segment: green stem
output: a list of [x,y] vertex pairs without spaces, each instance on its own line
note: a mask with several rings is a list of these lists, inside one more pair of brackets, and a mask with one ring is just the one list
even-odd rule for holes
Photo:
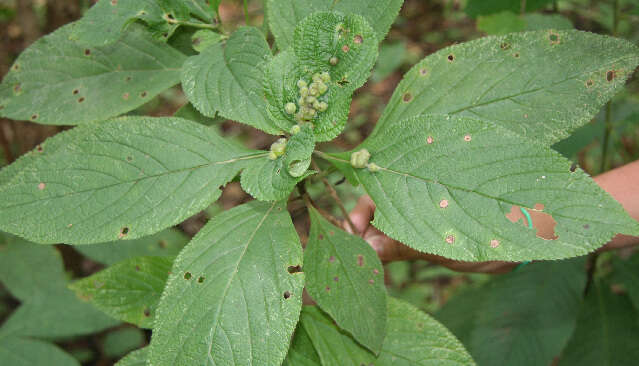
[[[335,188],[333,186],[325,177],[320,178],[326,187],[329,193],[339,208],[350,227],[352,232],[357,235],[361,235],[351,220],[347,211]],[[314,160],[310,160],[314,169],[321,173],[322,171]]]
[[521,15],[524,15],[526,11],[526,0],[521,0],[520,5],[520,11]]
[[248,9],[247,0],[243,0],[243,7],[245,18],[245,22],[248,27],[249,24],[249,18]]

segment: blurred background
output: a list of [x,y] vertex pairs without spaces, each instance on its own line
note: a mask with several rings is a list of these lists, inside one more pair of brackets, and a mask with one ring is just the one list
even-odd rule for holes
[[[355,147],[370,133],[403,74],[420,59],[444,47],[488,35],[547,28],[564,29],[572,28],[620,37],[639,45],[639,0],[529,0],[525,1],[495,0],[406,0],[401,13],[381,47],[379,59],[369,82],[355,93],[347,129],[336,140],[322,146],[323,150],[340,150]],[[630,78],[626,89],[614,98],[590,123],[576,131],[571,137],[555,145],[556,150],[578,163],[586,172],[595,175],[639,158],[639,79],[636,75]],[[79,19],[94,1],[84,0],[0,0],[0,75],[5,75],[18,55],[35,40],[65,24]],[[421,261],[386,264],[386,280],[391,295],[401,298],[431,313],[437,312],[455,293],[476,288],[490,279],[489,275],[461,274]],[[89,336],[55,339],[57,343],[86,365],[111,365],[129,351],[145,345],[150,334],[133,326],[121,325]],[[141,253],[148,255],[148,251],[163,251],[172,255],[192,237],[207,220],[220,212],[250,199],[235,182],[227,186],[221,199],[207,210],[190,219],[171,232],[170,242],[163,236],[146,239],[135,245],[154,247]],[[8,164],[43,141],[67,127],[38,125],[29,122],[0,119],[0,167]],[[87,276],[116,261],[107,248],[85,249],[80,252],[68,246],[58,245],[69,279]],[[265,29],[262,0],[250,0],[245,4],[240,0],[223,0],[219,11],[224,31],[228,32],[245,23]],[[226,120],[208,120],[212,127],[252,148],[267,149],[275,138],[243,125]],[[171,115],[187,102],[179,87],[174,87],[132,113],[157,116]],[[342,176],[335,172],[327,178],[336,185],[349,211],[363,192],[343,182]],[[19,301],[0,285],[0,325],[20,305]],[[324,186],[318,179],[309,191],[318,204],[337,217],[341,216],[329,197],[323,197]],[[308,224],[303,202],[291,203],[291,212],[304,243]]]

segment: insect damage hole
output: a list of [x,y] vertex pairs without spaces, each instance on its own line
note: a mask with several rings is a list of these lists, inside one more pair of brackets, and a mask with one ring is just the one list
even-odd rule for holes
[[[523,209],[529,214],[532,221],[532,225],[536,232],[536,236],[545,240],[556,240],[558,237],[555,232],[555,228],[557,224],[556,220],[549,214],[543,211],[545,206],[540,203],[536,203],[532,209],[528,208]],[[514,205],[511,208],[510,212],[505,215],[506,218],[513,223],[520,223],[527,227],[531,226],[528,219],[522,210],[520,206]]]
[[34,114],[31,116],[31,120],[35,120],[38,119],[39,115],[38,114]]
[[447,235],[445,239],[446,243],[451,244],[453,244],[455,241],[455,236],[453,235]]
[[120,230],[119,237],[120,239],[126,237],[130,231],[128,227],[124,227]]
[[200,276],[199,278],[198,276],[197,282],[201,284],[202,283],[205,281],[205,277],[204,276]]
[[72,92],[73,95],[77,95],[79,92],[79,90],[78,89],[74,89]]
[[610,70],[606,72],[606,80],[609,82],[613,81],[613,80],[616,76],[616,71],[614,70]]
[[448,207],[449,202],[447,201],[449,200],[443,199],[442,199],[439,204],[440,209],[441,208],[445,208]]
[[548,37],[552,45],[555,45],[560,43],[560,38],[559,34],[558,34],[554,32],[550,32]]
[[185,272],[184,276],[183,276],[185,280],[190,280],[192,278],[192,274],[189,272]]
[[289,291],[285,291],[283,295],[284,299],[289,299],[291,297],[291,293]]
[[593,86],[594,85],[594,81],[591,79],[590,79],[586,81],[585,84],[587,88],[589,88]]
[[287,269],[290,274],[293,274],[302,272],[302,269],[300,265],[295,265],[297,266],[289,266],[288,269]]
[[46,188],[46,184],[41,182],[41,183],[38,184],[38,189],[40,190],[44,190]]
[[500,243],[499,240],[495,239],[492,239],[490,242],[490,246],[491,248],[495,248],[499,247]]
[[346,44],[342,46],[342,50],[345,54],[346,53],[350,51],[350,47]]
[[91,55],[91,50],[89,49],[85,49],[84,51],[84,55],[87,56]]
[[468,134],[464,136],[464,141],[466,142],[470,142],[472,139],[471,135]]
[[406,92],[402,97],[402,101],[405,103],[408,103],[412,101],[413,100],[413,96],[410,92]]
[[79,102],[77,103],[82,103],[86,100],[85,99],[84,97],[80,97],[77,101]]
[[144,316],[146,317],[150,317],[151,313],[150,309],[149,308],[145,308],[143,311]]
[[453,54],[449,54],[447,57],[447,60],[452,63],[455,59],[455,56]]
[[428,73],[428,69],[426,68],[420,68],[419,72],[420,76],[425,77]]
[[503,50],[507,50],[511,48],[510,43],[506,42],[502,42],[500,45],[500,48]]

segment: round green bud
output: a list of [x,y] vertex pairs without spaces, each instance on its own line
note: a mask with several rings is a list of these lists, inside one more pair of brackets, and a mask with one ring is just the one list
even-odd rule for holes
[[367,165],[367,169],[371,172],[378,172],[381,168],[376,164],[374,163],[370,163]]
[[333,66],[336,66],[338,64],[339,60],[337,57],[332,57],[329,59],[329,63]]
[[302,88],[307,86],[308,85],[307,82],[301,79],[299,80],[298,80],[297,84],[298,88]]
[[318,92],[319,90],[320,95],[322,95],[326,93],[328,89],[328,86],[322,82],[323,83],[319,83],[318,88]]
[[300,89],[300,94],[303,98],[304,97],[308,96],[309,92],[309,89],[307,87],[303,87],[301,88]]
[[312,77],[312,79],[314,82],[318,82],[322,81],[321,75],[319,73],[315,73]]
[[298,105],[303,106],[305,103],[305,97],[300,97],[298,100]]
[[331,81],[331,77],[329,73],[327,72],[323,72],[320,74],[321,80],[325,83],[327,83]]
[[323,102],[321,102],[317,100],[316,99],[313,103],[313,108],[317,110],[320,110],[321,104]]
[[318,88],[315,88],[311,87],[308,94],[315,97],[319,96],[320,93],[319,92]]
[[366,149],[362,149],[358,151],[351,154],[350,161],[351,165],[355,168],[364,168],[366,167],[371,156],[371,154]]
[[309,96],[305,98],[306,103],[310,105],[315,104],[313,103],[317,102],[317,98],[313,96]]
[[292,115],[296,112],[297,108],[297,107],[294,103],[290,102],[288,103],[286,103],[285,108],[286,113]]
[[327,103],[322,101],[321,103],[320,101],[318,108],[317,108],[320,112],[324,112],[328,109],[328,105]]
[[301,127],[298,125],[296,125],[291,128],[290,133],[292,135],[294,135],[300,132],[301,131]]
[[272,151],[270,151],[268,155],[268,159],[271,160],[275,160],[277,159],[277,155]]
[[280,138],[275,142],[271,145],[270,150],[274,153],[276,157],[281,156],[285,153],[287,141],[285,138]]

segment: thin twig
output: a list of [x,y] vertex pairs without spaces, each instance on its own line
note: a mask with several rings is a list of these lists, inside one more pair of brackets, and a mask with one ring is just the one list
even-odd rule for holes
[[322,216],[334,225],[338,227],[341,227],[341,222],[336,218],[332,215],[323,209],[317,206],[308,193],[304,193],[303,198],[306,205],[309,211],[311,207],[318,211]]
[[[331,196],[336,203],[346,220],[351,229],[351,231],[357,235],[361,235],[357,229],[351,220],[347,211],[344,206],[342,201],[339,197],[336,190],[329,181],[324,177],[320,177],[324,185],[325,185]],[[314,160],[310,160],[314,169],[321,173],[322,171]]]
[[[612,130],[612,102],[608,101],[606,105],[605,124],[604,135],[602,145],[602,153],[600,165],[600,173],[604,172],[607,166],[609,147],[609,143],[610,137]],[[613,7],[613,24],[612,35],[615,36],[617,35],[617,31],[619,18],[619,11],[618,0],[615,0]]]
[[243,2],[243,6],[245,18],[245,23],[248,27],[249,23],[249,16],[248,9],[247,0],[244,0]]
[[0,124],[0,144],[3,150],[5,158],[8,164],[12,163],[14,161],[14,157],[11,150],[9,143],[5,135],[3,125]]

